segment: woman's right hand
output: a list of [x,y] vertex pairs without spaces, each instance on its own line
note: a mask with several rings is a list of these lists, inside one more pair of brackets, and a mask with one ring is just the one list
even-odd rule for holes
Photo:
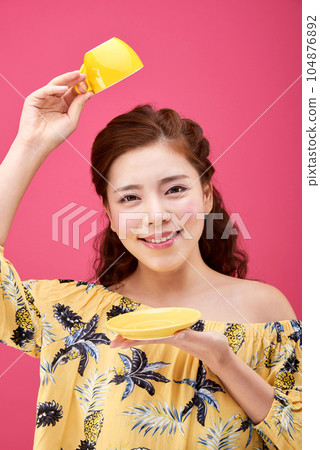
[[19,141],[33,148],[38,152],[46,156],[63,142],[77,127],[81,112],[87,100],[94,95],[93,91],[87,93],[79,94],[75,91],[74,87],[77,83],[79,89],[84,86],[83,90],[85,93],[86,86],[84,82],[86,75],[81,73],[77,70],[63,74],[52,79],[48,84],[32,93],[26,98],[21,115],[17,137]]

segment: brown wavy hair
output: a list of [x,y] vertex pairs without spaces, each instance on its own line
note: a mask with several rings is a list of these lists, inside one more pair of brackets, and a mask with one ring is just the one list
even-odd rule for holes
[[[150,103],[137,106],[129,112],[119,115],[111,120],[104,129],[99,132],[94,141],[91,154],[91,176],[97,194],[102,197],[104,206],[108,205],[106,182],[111,165],[117,157],[133,149],[165,141],[175,149],[183,154],[199,174],[202,187],[210,183],[215,170],[208,158],[210,151],[209,141],[203,136],[203,130],[199,124],[188,118],[183,118],[174,110],[167,108],[156,110]],[[246,278],[248,258],[246,251],[239,249],[237,243],[238,235],[232,234],[226,239],[221,238],[230,217],[225,208],[221,195],[213,184],[213,205],[211,213],[222,213],[222,219],[215,221],[213,232],[213,238],[206,239],[206,225],[199,241],[200,253],[205,263],[211,268],[220,273],[239,278]],[[108,226],[96,236],[93,246],[97,256],[94,261],[95,278],[105,287],[120,283],[137,269],[138,260],[123,245],[118,236],[112,229],[109,222]],[[233,227],[239,231],[235,223]]]

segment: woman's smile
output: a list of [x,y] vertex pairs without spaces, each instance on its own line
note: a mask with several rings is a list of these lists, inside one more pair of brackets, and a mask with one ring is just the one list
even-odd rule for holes
[[164,249],[172,246],[176,241],[179,237],[182,230],[178,230],[177,232],[173,232],[168,236],[162,239],[156,239],[148,240],[148,241],[144,239],[138,238],[144,245],[152,249]]

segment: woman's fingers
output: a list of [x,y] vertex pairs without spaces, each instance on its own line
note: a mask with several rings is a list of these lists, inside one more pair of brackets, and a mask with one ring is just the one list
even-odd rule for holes
[[[64,101],[65,100],[68,106],[70,106],[74,99],[80,95],[76,92],[74,85],[65,93],[64,97]],[[85,93],[87,88],[87,86],[85,82],[79,82],[81,83],[76,83],[78,88],[81,91],[79,92]]]
[[[86,92],[88,88],[86,83],[84,82],[86,81],[80,81],[80,83],[77,83],[77,87],[78,89],[81,93],[85,93]],[[84,78],[85,80],[85,77]]]
[[127,348],[132,346],[135,345],[141,345],[149,343],[156,343],[153,341],[139,340],[127,339],[120,335],[117,335],[115,339],[111,342],[110,347],[114,348],[120,346],[123,348]]
[[70,87],[73,86],[79,82],[84,80],[86,76],[85,74],[80,74],[79,70],[74,71],[66,73],[58,76],[52,79],[48,84],[51,85],[66,85]]
[[154,344],[175,344],[175,339],[174,337],[163,339],[141,340],[139,340],[127,339],[119,335],[111,342],[113,343],[109,345],[113,348],[121,345],[122,348],[126,348],[139,345]]
[[68,90],[68,86],[47,85],[35,91],[32,95],[34,98],[43,99],[44,99],[51,95],[57,95],[61,96],[65,94]]
[[81,112],[85,104],[94,94],[92,91],[85,94],[79,95],[72,102],[69,107],[67,115],[68,115],[70,120],[74,125],[76,127],[77,127]]
[[126,339],[120,335],[117,335],[115,339],[112,342],[111,340],[110,347],[113,348],[114,348],[120,345],[125,341],[126,341]]
[[75,71],[66,73],[52,79],[48,84],[37,90],[33,93],[33,97],[40,99],[44,99],[51,95],[55,95],[59,97],[65,95],[65,99],[68,106],[71,104],[75,97],[79,95],[75,90],[74,87],[77,83],[82,89],[84,93],[87,87],[85,82],[86,74],[80,74],[79,70]]
[[83,92],[85,92],[87,88],[86,84],[84,81],[86,77],[86,74],[80,74],[78,70],[74,72],[72,72],[57,77],[52,80],[46,85],[33,92],[31,96],[39,98],[44,98],[50,95],[63,95],[67,92],[69,88],[72,88],[74,95],[78,95],[74,89],[74,86],[78,84],[83,88]]

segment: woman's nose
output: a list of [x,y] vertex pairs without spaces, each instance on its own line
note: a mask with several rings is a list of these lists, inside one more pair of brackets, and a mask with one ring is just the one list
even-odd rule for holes
[[148,223],[151,224],[157,225],[167,221],[170,220],[170,215],[168,211],[167,210],[166,206],[161,200],[157,199],[151,199],[146,206],[146,208]]
[[170,214],[166,211],[156,211],[148,214],[149,225],[150,224],[154,224],[155,228],[156,227],[160,225],[163,223],[170,221]]

